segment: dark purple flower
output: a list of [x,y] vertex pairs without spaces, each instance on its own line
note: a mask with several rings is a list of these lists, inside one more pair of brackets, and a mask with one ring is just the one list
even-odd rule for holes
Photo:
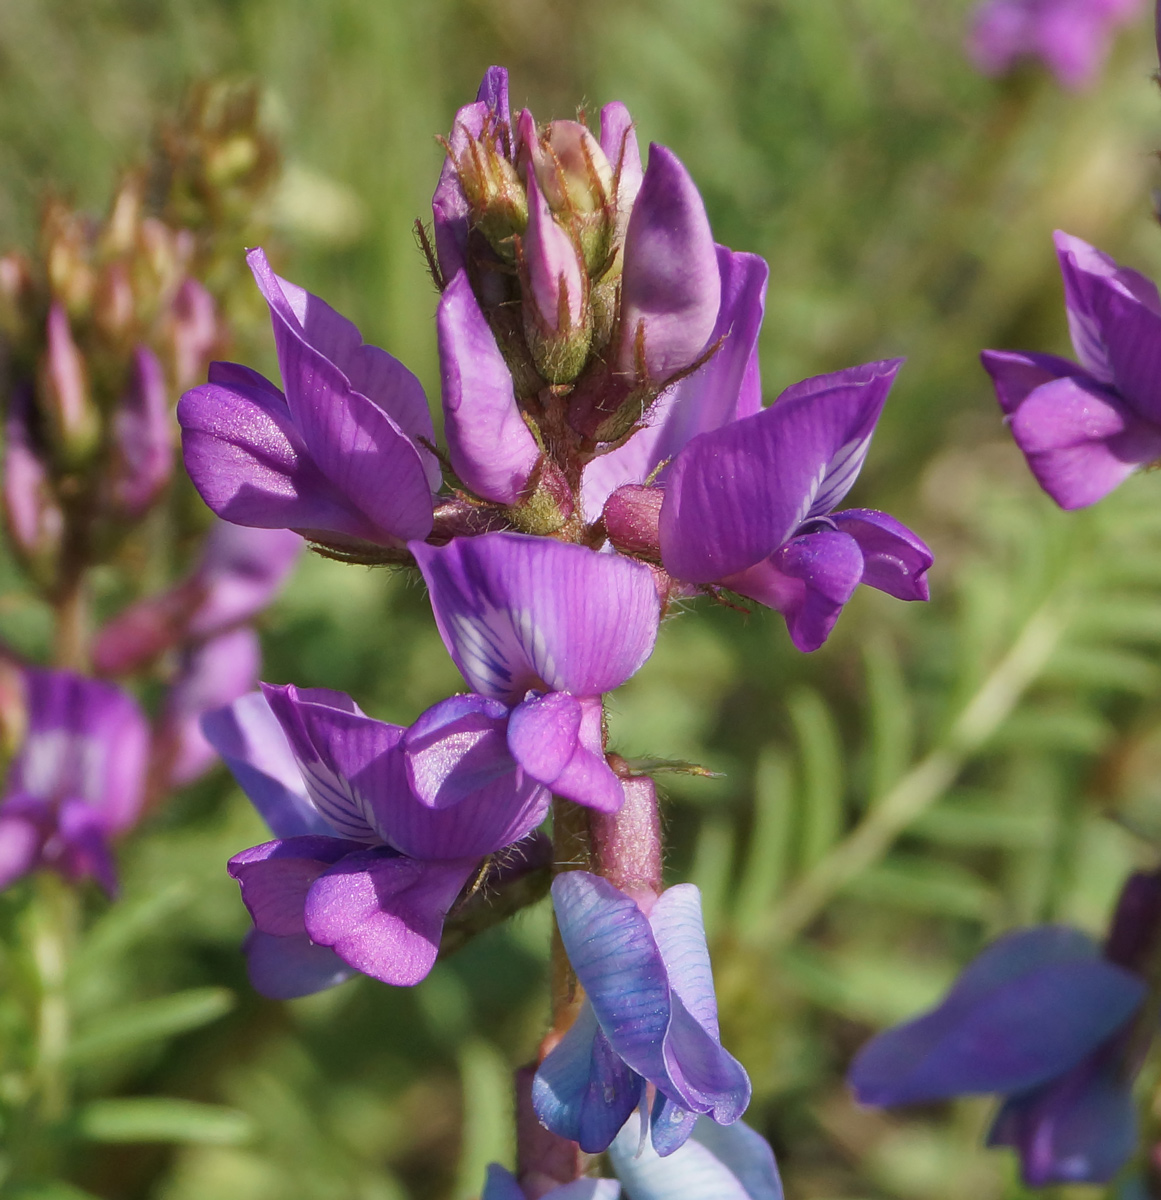
[[1006,74],[1020,59],[1037,58],[1047,66],[1062,86],[1077,91],[1093,84],[1106,60],[1115,29],[1133,18],[1140,9],[1140,0],[989,0],[977,9],[967,41],[968,52],[978,69],[988,75]]
[[833,512],[857,477],[900,360],[890,360],[809,379],[786,390],[770,407],[693,437],[675,459],[668,473],[659,519],[660,558],[669,574],[680,582],[722,585],[783,612],[794,644],[806,652],[821,646],[858,584],[863,582],[904,600],[927,599],[926,572],[933,558],[927,548],[911,531],[886,514],[865,508]]
[[744,1069],[720,1044],[716,1005],[697,888],[687,883],[666,890],[652,904],[648,913],[604,878],[579,870],[558,875],[552,888],[558,927],[570,962],[586,995],[578,1019],[541,1064],[533,1085],[533,1102],[539,1118],[552,1132],[577,1142],[586,1153],[605,1151],[642,1099],[648,1084],[657,1090],[649,1112],[651,1144],[664,1157],[685,1143],[700,1113],[723,1125],[738,1120],[750,1099],[750,1084]]
[[1114,1176],[1131,1156],[1137,1140],[1132,1088],[1142,1047],[1134,1045],[1137,1020],[1148,989],[1141,973],[1153,953],[1161,919],[1161,879],[1155,874],[1137,874],[1126,883],[1105,951],[1083,933],[1066,927],[1044,926],[1010,933],[985,950],[964,972],[940,1005],[929,1014],[878,1035],[858,1053],[848,1077],[860,1102],[877,1105],[920,1103],[973,1093],[994,1092],[1006,1097],[989,1137],[989,1144],[1011,1146],[1019,1154],[1025,1182],[1032,1186],[1071,1182],[1106,1182]]
[[203,720],[203,730],[279,838],[235,856],[229,864],[258,930],[249,947],[252,977],[258,989],[277,995],[304,994],[326,984],[338,966],[309,947],[331,947],[344,964],[385,982],[410,986],[424,977],[434,962],[446,913],[483,857],[522,839],[545,817],[550,793],[522,772],[505,745],[506,708],[477,696],[455,698],[420,718],[410,729],[372,720],[342,693],[265,687],[267,712],[252,695]]
[[605,762],[601,725],[601,695],[623,684],[652,653],[659,617],[659,603],[649,568],[617,556],[598,553],[581,546],[517,534],[493,533],[436,547],[413,542],[410,546],[427,583],[437,625],[448,651],[477,697],[457,697],[436,706],[428,716],[474,702],[491,701],[497,715],[506,713],[508,748],[524,771],[559,795],[604,811],[616,811],[623,801],[621,782]]
[[235,524],[269,528],[290,528],[316,540],[341,545],[369,543],[398,549],[408,539],[426,537],[432,528],[433,493],[441,486],[438,461],[427,447],[434,435],[425,395],[416,377],[383,350],[364,344],[356,327],[316,297],[274,274],[261,250],[253,250],[247,259],[270,309],[285,395],[257,373],[236,364],[212,364],[209,383],[184,394],[178,408],[187,470],[205,501],[218,515]]
[[1010,429],[1040,486],[1064,509],[1082,508],[1104,497],[1136,470],[1161,456],[1161,300],[1155,284],[1080,240],[1058,231],[1054,237],[1064,280],[1065,302],[1072,342],[1079,364],[1050,355],[1010,351],[983,351],[981,358],[992,379]]
[[190,576],[166,591],[144,599],[126,609],[100,630],[92,654],[98,671],[108,674],[123,674],[135,671],[164,651],[186,642],[201,643],[250,621],[272,601],[287,580],[303,549],[301,537],[289,531],[246,528],[219,522],[206,540],[199,563]]
[[24,673],[28,727],[20,749],[11,766],[0,806],[0,889],[37,867],[52,867],[71,881],[92,876],[111,894],[116,890],[116,873],[109,846],[110,839],[130,828],[138,818],[143,800],[149,743],[148,725],[136,702],[120,688],[67,672],[28,668]]

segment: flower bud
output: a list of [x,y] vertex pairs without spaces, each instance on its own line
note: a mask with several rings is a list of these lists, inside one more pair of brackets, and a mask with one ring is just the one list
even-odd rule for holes
[[94,301],[94,321],[101,333],[119,348],[130,342],[136,318],[136,302],[127,264],[121,259],[107,264],[98,277]]
[[1126,882],[1120,895],[1104,950],[1105,958],[1132,971],[1145,972],[1158,949],[1158,939],[1161,935],[1161,872],[1135,872]]
[[164,324],[164,338],[168,342],[172,372],[177,391],[184,391],[201,382],[204,378],[208,364],[217,349],[225,340],[226,331],[219,322],[215,304],[211,295],[199,281],[190,277],[184,280],[171,301]]
[[620,102],[612,102],[602,109],[600,121],[600,144],[614,171],[614,182],[616,215],[614,237],[614,258],[606,276],[619,275],[622,265],[623,247],[630,214],[642,183],[643,173],[638,145],[631,118],[626,107]]
[[173,468],[175,432],[169,408],[167,389],[161,365],[151,350],[142,346],[135,351],[129,386],[113,417],[114,462],[113,467],[113,503],[117,510],[131,519],[139,518],[159,496],[169,481]]
[[27,690],[23,673],[17,664],[6,657],[0,656],[0,773],[5,772],[9,764],[24,742],[28,724]]
[[526,340],[538,370],[550,383],[568,383],[575,379],[585,364],[590,340],[591,322],[586,301],[587,279],[571,237],[553,218],[533,176],[529,177],[529,214],[527,236],[521,240],[524,327]]
[[63,532],[64,518],[52,489],[46,464],[38,451],[32,425],[34,415],[30,388],[23,386],[15,389],[10,401],[6,422],[3,467],[3,494],[6,523],[13,548],[35,577],[43,581],[49,576]]
[[603,509],[603,522],[611,544],[621,553],[659,563],[661,559],[659,527],[659,515],[664,496],[663,488],[634,485],[626,485],[616,489],[608,498]]
[[31,266],[26,256],[17,251],[0,257],[0,332],[16,343],[23,337],[30,321],[35,300],[35,291]]
[[453,157],[462,191],[470,207],[473,226],[481,232],[495,251],[510,263],[514,258],[513,236],[523,233],[528,221],[528,204],[523,186],[515,168],[504,152],[501,137],[493,121],[489,119],[485,123],[482,136],[462,138],[462,148],[455,154],[449,145],[448,153]]
[[602,274],[607,265],[616,225],[616,211],[614,173],[600,144],[585,126],[575,121],[556,121],[549,123],[541,136],[537,134],[530,114],[525,110],[521,115],[519,125],[520,139],[536,180],[551,210],[574,234],[581,249],[586,269],[592,275]]
[[42,222],[42,236],[45,246],[45,259],[50,290],[70,314],[81,315],[87,312],[91,304],[95,285],[95,274],[91,265],[91,234],[85,219],[57,200],[47,206]]
[[47,348],[42,367],[42,403],[49,425],[52,448],[64,463],[74,465],[82,461],[95,449],[99,435],[99,419],[90,397],[88,374],[85,362],[73,338],[67,313],[59,301],[51,306],[47,321]]

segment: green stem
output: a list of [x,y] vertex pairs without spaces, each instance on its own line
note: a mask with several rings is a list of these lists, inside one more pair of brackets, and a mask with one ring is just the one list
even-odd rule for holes
[[1058,603],[1049,600],[1033,613],[1010,649],[959,714],[940,743],[899,780],[870,810],[854,830],[803,876],[755,932],[755,938],[785,944],[801,933],[848,883],[885,856],[899,835],[945,793],[969,760],[988,741],[1044,669],[1068,625]]
[[85,571],[78,571],[66,580],[54,599],[55,621],[55,635],[53,651],[54,664],[58,667],[80,672],[88,671],[89,664],[89,607]]

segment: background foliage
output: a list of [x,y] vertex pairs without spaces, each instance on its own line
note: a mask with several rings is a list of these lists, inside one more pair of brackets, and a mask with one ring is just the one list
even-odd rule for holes
[[[728,1044],[750,1069],[756,1088],[749,1119],[772,1139],[794,1200],[1020,1197],[1010,1159],[979,1148],[990,1105],[972,1101],[890,1116],[856,1109],[841,1084],[847,1060],[868,1033],[929,1003],[985,940],[1013,924],[1062,919],[1099,932],[1125,872],[1155,859],[1161,831],[1161,518],[1155,477],[1143,474],[1089,514],[1062,515],[1036,490],[1002,428],[976,353],[984,346],[1068,352],[1050,231],[1060,226],[1156,276],[1161,248],[1148,197],[1161,130],[1152,39],[1144,20],[1122,37],[1100,89],[1070,97],[1033,69],[999,84],[975,76],[961,54],[964,0],[589,0],[5,0],[0,7],[0,245],[29,244],[46,188],[101,209],[115,176],[194,79],[223,73],[258,80],[285,153],[285,179],[272,207],[283,271],[333,303],[419,374],[435,398],[434,293],[412,238],[413,217],[425,214],[442,154],[435,141],[492,61],[511,68],[514,97],[543,118],[623,98],[643,139],[670,144],[702,187],[718,239],[769,259],[772,277],[762,348],[766,398],[803,376],[897,353],[909,357],[852,502],[891,509],[936,550],[931,606],[902,606],[863,588],[822,652],[798,656],[774,613],[711,609],[669,621],[652,662],[616,698],[615,739],[624,752],[694,759],[721,773],[717,778],[667,777],[670,870],[704,889]],[[304,1200],[474,1197],[489,1159],[511,1160],[508,1070],[532,1055],[543,1026],[548,913],[541,907],[480,938],[410,992],[362,980],[289,1005],[264,1002],[247,987],[238,944],[248,922],[223,862],[264,830],[222,771],[166,806],[125,849],[124,900],[114,907],[88,895],[86,948],[63,984],[76,1017],[73,1054],[85,1098],[68,1185],[35,1193],[43,1200]],[[374,716],[405,722],[460,684],[420,593],[397,576],[310,558],[264,624],[268,680],[347,689]],[[31,883],[0,895],[0,1101],[21,1059],[16,1017],[40,943]],[[47,615],[9,588],[0,600],[0,633],[34,654],[47,638]],[[270,340],[256,311],[240,353],[273,372]]]

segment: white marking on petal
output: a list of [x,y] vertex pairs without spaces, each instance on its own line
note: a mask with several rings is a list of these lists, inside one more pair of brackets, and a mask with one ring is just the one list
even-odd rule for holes
[[448,622],[452,639],[458,651],[463,673],[474,688],[482,693],[503,697],[510,692],[512,681],[512,660],[518,648],[512,645],[512,633],[509,613],[489,606],[481,611],[473,614],[458,612],[451,614]]
[[349,783],[328,769],[321,761],[308,762],[298,761],[310,799],[316,809],[340,835],[355,840],[377,842],[381,840],[368,822],[362,802]]
[[844,498],[858,476],[870,445],[871,433],[861,438],[852,439],[839,448],[825,468],[809,509],[807,518],[826,515]]
[[95,804],[101,800],[105,752],[99,738],[82,736],[59,729],[30,734],[24,746],[21,765],[24,787],[32,795],[49,800],[62,798],[67,794]]

